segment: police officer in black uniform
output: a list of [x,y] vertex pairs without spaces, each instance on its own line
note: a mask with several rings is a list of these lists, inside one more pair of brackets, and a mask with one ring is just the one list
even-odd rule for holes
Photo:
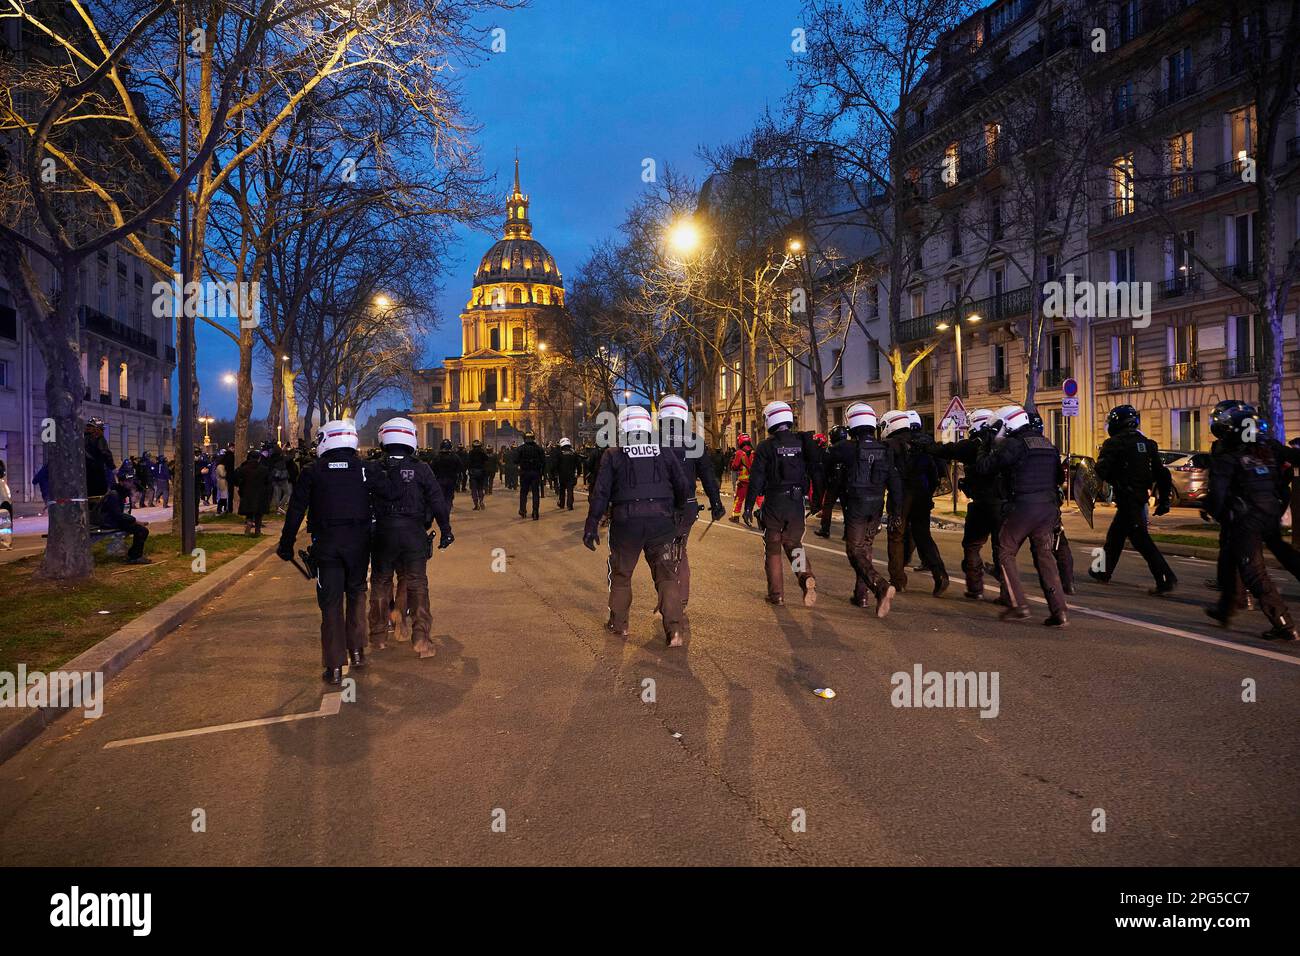
[[581,464],[581,459],[568,437],[562,437],[559,443],[555,464],[557,495],[557,508],[566,508],[574,511],[574,493]]
[[519,472],[519,517],[526,518],[526,504],[528,496],[532,495],[532,520],[539,520],[540,498],[542,494],[543,475],[547,464],[545,452],[537,445],[533,431],[527,431],[524,437],[525,441],[517,451],[516,459]]
[[939,476],[933,450],[935,446],[932,438],[922,430],[919,415],[913,411],[893,410],[882,417],[882,437],[891,450],[903,484],[902,526],[889,532],[889,578],[899,592],[906,590],[907,538],[909,534],[924,568],[930,571],[934,582],[933,595],[940,596],[949,587],[949,575],[931,532],[930,517],[934,505],[933,498]]
[[846,419],[851,439],[833,443],[826,453],[826,468],[839,474],[845,526],[846,555],[857,576],[852,602],[856,607],[868,607],[867,592],[871,591],[876,601],[876,618],[883,618],[888,614],[896,589],[875,569],[872,556],[873,540],[879,531],[882,515],[888,514],[888,525],[901,525],[902,485],[890,448],[876,438],[877,419],[874,409],[866,403],[855,403],[846,410]]
[[460,458],[453,449],[452,441],[444,438],[440,443],[440,448],[430,464],[431,469],[439,486],[449,512],[452,508],[457,487],[459,482]]
[[819,500],[822,492],[821,450],[810,433],[793,430],[793,414],[787,402],[774,401],[765,406],[764,415],[769,437],[761,442],[756,450],[745,500],[743,518],[747,526],[752,526],[755,500],[764,497],[759,521],[764,533],[767,600],[774,605],[784,605],[784,561],[790,560],[801,589],[805,606],[813,606],[816,601],[816,585],[807,551],[802,545],[806,517],[804,501],[811,480],[813,500]]
[[[1282,465],[1300,466],[1300,451],[1260,435],[1258,410],[1248,403],[1230,400],[1218,404],[1211,416],[1211,430],[1218,440],[1211,456],[1209,487],[1204,509],[1225,528],[1220,545],[1229,552],[1221,565],[1235,569],[1273,626],[1261,635],[1267,640],[1297,641],[1297,624],[1262,562],[1262,546],[1266,538],[1280,534],[1280,520],[1288,505],[1280,490]],[[1220,576],[1221,591],[1218,606],[1206,610],[1210,616],[1227,627],[1236,608],[1235,573]]]
[[319,457],[311,467],[305,468],[292,494],[276,554],[285,561],[293,560],[295,539],[305,514],[308,518],[308,531],[312,538],[311,553],[316,565],[317,598],[322,615],[321,636],[325,682],[336,685],[342,682],[342,668],[349,660],[354,668],[365,667],[366,621],[366,574],[370,556],[372,496],[388,493],[387,479],[373,463],[364,462],[357,453],[358,439],[354,423],[338,420],[325,423],[319,433]]
[[700,436],[694,436],[695,446],[688,450],[687,444],[691,439],[689,409],[684,398],[670,394],[662,397],[659,404],[660,446],[664,453],[674,456],[680,464],[690,490],[685,506],[675,514],[677,533],[675,540],[678,554],[677,575],[683,612],[689,603],[690,573],[687,549],[691,527],[697,522],[701,508],[695,497],[697,482],[702,485],[710,506],[711,519],[715,521],[724,516],[726,510],[721,500],[719,482]]
[[[844,466],[838,463],[841,456],[831,455],[837,446],[850,440],[850,429],[844,425],[836,425],[831,428],[829,435],[830,445],[823,455],[823,471],[825,478],[825,488],[820,505],[820,526],[814,530],[814,534],[823,538],[829,538],[834,508],[837,503],[843,504],[842,499],[844,479]],[[873,423],[872,433],[874,437],[875,427]],[[874,410],[872,414],[874,420]]]
[[620,636],[626,636],[632,596],[631,578],[640,557],[644,553],[655,583],[667,646],[682,646],[683,617],[682,600],[677,578],[677,526],[674,515],[686,506],[691,490],[676,456],[664,453],[653,440],[653,426],[648,411],[638,406],[626,406],[618,414],[624,445],[606,450],[601,458],[598,475],[592,489],[583,534],[583,544],[593,552],[599,543],[599,525],[607,507],[612,506],[608,564],[610,617],[605,627]]
[[998,538],[999,558],[1008,605],[1000,615],[1002,620],[1023,620],[1031,615],[1015,562],[1024,540],[1029,539],[1034,563],[1051,613],[1043,624],[1060,628],[1067,624],[1067,607],[1053,553],[1053,531],[1059,520],[1059,496],[1061,461],[1057,448],[1030,421],[1029,416],[1021,406],[1007,406],[998,411],[1001,429],[995,436],[981,435],[986,447],[976,461],[975,470],[978,475],[998,475],[1003,483],[1004,512]]
[[473,503],[473,510],[483,510],[487,484],[488,455],[480,439],[474,439],[466,457],[466,462],[470,492]]
[[[373,645],[376,633],[382,636],[392,604],[396,627],[401,628],[409,621],[414,650],[424,659],[436,653],[430,637],[431,615],[426,565],[431,552],[428,530],[436,520],[441,534],[439,549],[446,549],[453,541],[446,502],[429,466],[415,457],[416,428],[408,419],[398,417],[385,422],[378,431],[384,455],[380,462],[393,497],[378,497],[374,503],[375,522],[372,560],[369,622]],[[395,605],[392,578],[395,570],[397,577]]]
[[1096,465],[1097,476],[1110,483],[1114,491],[1116,511],[1104,541],[1105,566],[1103,571],[1089,570],[1090,577],[1108,584],[1117,566],[1127,538],[1146,560],[1156,586],[1148,592],[1153,595],[1165,595],[1175,590],[1177,578],[1149,534],[1147,505],[1154,484],[1157,497],[1156,516],[1166,514],[1171,509],[1172,477],[1160,457],[1156,443],[1139,431],[1140,417],[1132,405],[1118,405],[1107,416],[1108,439],[1102,445]]
[[981,601],[984,596],[984,563],[981,551],[986,541],[992,541],[992,560],[1000,580],[998,537],[1002,507],[999,482],[996,475],[976,473],[975,466],[980,453],[985,447],[984,434],[996,421],[993,410],[981,408],[972,412],[969,419],[970,431],[965,439],[938,444],[933,452],[936,458],[960,462],[963,466],[963,476],[960,481],[960,489],[968,499],[962,539],[963,558],[961,565],[965,578],[964,598]]

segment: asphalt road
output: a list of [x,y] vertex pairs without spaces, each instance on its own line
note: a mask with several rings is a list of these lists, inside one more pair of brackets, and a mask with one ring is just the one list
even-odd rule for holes
[[[1049,630],[1036,623],[1000,624],[994,606],[962,600],[956,534],[937,535],[955,581],[943,599],[909,590],[884,622],[848,604],[852,578],[837,539],[806,538],[822,598],[815,608],[765,604],[760,538],[726,521],[693,535],[690,632],[685,649],[664,648],[645,568],[638,570],[631,636],[625,642],[606,633],[604,556],[580,545],[584,498],[573,514],[544,499],[541,522],[519,520],[501,490],[482,513],[456,508],[456,545],[431,560],[438,656],[421,662],[405,644],[388,645],[356,679],[356,699],[318,717],[105,748],[111,742],[277,716],[318,713],[328,690],[319,680],[318,618],[311,585],[273,557],[111,683],[102,719],[66,718],[0,769],[0,863],[145,865],[410,864],[1295,864],[1300,861],[1299,652],[1252,638],[1266,622],[1254,611],[1227,633],[1204,619],[1206,563],[1176,559],[1184,589],[1170,599],[1149,599],[1142,560],[1128,553],[1110,587],[1080,582],[1069,629]],[[983,719],[976,708],[902,708],[891,705],[891,674],[923,670],[997,672],[998,716]],[[1081,546],[1075,558],[1081,576],[1092,556]],[[1256,703],[1241,700],[1246,680],[1255,683]]]

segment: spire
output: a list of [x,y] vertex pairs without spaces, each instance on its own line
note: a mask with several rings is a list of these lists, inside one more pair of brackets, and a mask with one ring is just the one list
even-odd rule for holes
[[513,189],[507,201],[504,234],[504,238],[531,238],[531,224],[528,217],[529,198],[523,194],[520,186],[518,149],[516,148]]

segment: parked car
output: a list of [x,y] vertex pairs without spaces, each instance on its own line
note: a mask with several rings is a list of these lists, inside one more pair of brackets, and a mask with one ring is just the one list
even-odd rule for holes
[[1208,453],[1200,451],[1165,451],[1160,454],[1173,479],[1172,505],[1191,507],[1197,506],[1208,491],[1210,457]]

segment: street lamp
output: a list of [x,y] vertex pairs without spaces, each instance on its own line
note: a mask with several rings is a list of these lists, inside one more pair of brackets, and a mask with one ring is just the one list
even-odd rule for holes
[[212,417],[208,416],[202,416],[198,418],[198,422],[204,425],[205,430],[204,439],[204,444],[205,448],[210,448],[211,442],[209,428],[210,424],[216,420]]
[[[951,304],[953,308],[953,319],[951,323],[943,320],[937,323],[936,328],[939,332],[946,332],[950,327],[954,329],[955,341],[956,396],[960,398],[964,390],[964,382],[962,340],[962,323],[978,324],[983,318],[973,311],[963,317],[961,313],[963,304],[969,302],[973,305],[973,300],[963,294],[956,301],[948,300],[941,309],[941,315]],[[957,513],[958,495],[958,480],[957,475],[958,463],[955,458],[951,464],[950,478],[952,495],[952,513]]]
[[668,239],[670,247],[678,254],[684,256],[692,254],[699,248],[701,241],[699,229],[691,219],[684,219],[673,225],[668,232]]
[[227,372],[222,376],[222,383],[228,386],[234,386],[237,382],[237,377],[232,373]]

